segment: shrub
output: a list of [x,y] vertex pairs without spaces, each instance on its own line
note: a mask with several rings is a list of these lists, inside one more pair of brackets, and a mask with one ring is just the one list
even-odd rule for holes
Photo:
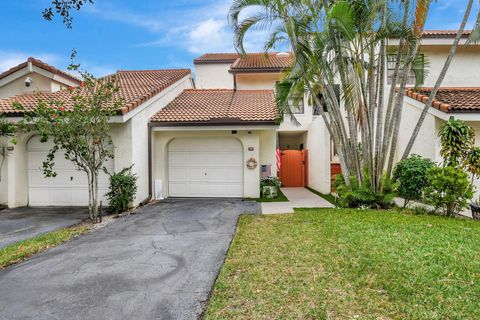
[[382,192],[373,193],[370,181],[366,177],[362,183],[359,183],[357,179],[352,176],[350,179],[350,185],[347,185],[342,175],[337,175],[335,179],[334,186],[339,198],[338,203],[341,207],[354,208],[363,207],[377,209],[386,209],[393,206],[393,200],[395,196],[394,189],[394,183],[386,177],[383,177],[384,181],[383,182],[384,188]]
[[132,167],[128,167],[117,173],[110,175],[110,191],[106,195],[109,201],[109,211],[112,213],[119,213],[127,211],[129,208],[130,203],[134,200],[135,195],[137,191],[136,180],[137,182],[137,175],[132,173],[131,170]]
[[441,147],[440,154],[444,160],[444,164],[450,166],[457,166],[461,164],[474,142],[474,129],[468,125],[463,121],[450,117],[448,121],[444,122],[440,127],[438,135],[440,138]]
[[461,169],[449,166],[443,167],[432,167],[427,171],[427,175],[429,184],[424,191],[425,199],[444,215],[452,216],[458,213],[463,209],[467,207],[468,200],[472,199],[473,193],[473,187],[469,180],[468,174],[462,171]]
[[399,162],[396,166],[393,173],[393,180],[398,183],[397,195],[405,199],[404,208],[408,203],[409,201],[421,199],[423,190],[428,185],[427,170],[433,167],[434,163],[429,159],[424,158],[418,155],[412,155],[412,156]]

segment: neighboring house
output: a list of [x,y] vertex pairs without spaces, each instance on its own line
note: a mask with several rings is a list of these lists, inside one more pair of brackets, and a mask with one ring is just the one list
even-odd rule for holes
[[81,81],[75,77],[67,73],[34,58],[30,57],[28,60],[0,74],[0,99],[8,98],[16,95],[28,93],[41,92],[55,92],[65,88],[78,86]]
[[[173,70],[119,71],[113,75],[118,79],[119,95],[124,101],[124,105],[112,119],[112,137],[115,150],[115,158],[105,165],[110,172],[118,171],[133,164],[133,172],[138,175],[138,189],[135,205],[149,197],[149,139],[148,122],[151,117],[186,89],[194,87],[190,69]],[[16,144],[10,144],[6,160],[1,171],[0,192],[0,203],[5,203],[10,207],[27,206],[79,206],[88,204],[88,191],[85,173],[77,170],[71,162],[65,160],[60,151],[56,158],[55,170],[59,174],[54,178],[45,178],[41,168],[50,147],[50,143],[40,143],[39,137],[33,133],[18,135]],[[69,90],[58,90],[59,77],[67,79],[71,82],[64,81],[64,85],[79,85],[79,81],[50,66],[47,71],[55,76],[44,78],[44,71],[38,69],[37,65],[48,66],[34,59],[29,59],[27,66],[32,72],[24,73],[25,63],[8,71],[8,77],[14,76],[16,71],[20,72],[16,81],[4,84],[0,89],[3,92],[13,92],[17,95],[0,101],[0,111],[13,121],[22,116],[12,105],[15,100],[28,109],[36,106],[39,100],[63,101],[66,105],[71,104],[71,94]],[[23,89],[20,84],[24,85],[27,77],[33,78],[32,85],[42,82],[33,93],[29,88]],[[100,178],[99,187],[102,196],[108,189],[108,177],[104,175]],[[32,63],[34,68],[29,68]]]

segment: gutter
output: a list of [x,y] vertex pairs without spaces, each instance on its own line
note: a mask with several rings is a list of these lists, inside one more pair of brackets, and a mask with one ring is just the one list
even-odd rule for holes
[[149,191],[148,197],[141,202],[140,205],[143,206],[147,204],[151,201],[153,197],[153,193],[152,182],[153,182],[152,175],[152,128],[151,123],[148,123],[148,153],[147,151],[148,157],[148,193]]

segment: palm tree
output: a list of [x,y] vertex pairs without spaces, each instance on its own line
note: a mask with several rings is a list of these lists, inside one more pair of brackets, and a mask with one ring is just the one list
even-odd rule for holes
[[[418,73],[424,66],[418,66],[419,48],[431,0],[405,0],[401,1],[373,0],[235,0],[230,10],[230,20],[235,32],[235,44],[239,52],[244,53],[243,41],[249,29],[256,28],[270,29],[271,33],[265,47],[266,52],[282,41],[287,41],[295,61],[276,91],[281,112],[288,113],[288,100],[300,90],[306,90],[312,102],[320,112],[338,152],[344,178],[347,184],[352,175],[359,181],[369,180],[373,192],[380,192],[383,187],[385,168],[388,177],[391,173],[398,139],[404,95],[399,93],[404,92],[411,72]],[[387,49],[391,38],[399,39],[395,55],[395,67],[389,91],[386,82]],[[320,93],[325,99],[327,112],[323,112],[323,108],[318,98]],[[257,8],[256,13],[240,19],[247,12],[252,12],[252,8]],[[468,19],[470,6],[465,13]],[[342,90],[334,90],[338,84]]]

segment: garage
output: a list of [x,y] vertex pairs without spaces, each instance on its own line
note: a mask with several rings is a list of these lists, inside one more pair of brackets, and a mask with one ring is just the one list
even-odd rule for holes
[[[45,160],[48,152],[52,146],[50,142],[40,143],[40,136],[35,136],[30,139],[27,146],[28,154],[28,194],[30,206],[88,206],[88,187],[86,173],[82,171],[77,170],[73,163],[65,159],[62,152],[56,153],[54,170],[57,174],[57,177],[48,178],[43,175],[42,164]],[[99,180],[99,199],[106,204],[107,201],[104,195],[108,192],[109,186],[107,174],[101,173]],[[106,165],[108,171],[113,173],[113,161],[109,161]]]
[[243,145],[238,139],[230,137],[206,137],[204,138],[177,138],[172,140],[168,147],[168,186],[169,196],[174,197],[244,197],[243,182]]

